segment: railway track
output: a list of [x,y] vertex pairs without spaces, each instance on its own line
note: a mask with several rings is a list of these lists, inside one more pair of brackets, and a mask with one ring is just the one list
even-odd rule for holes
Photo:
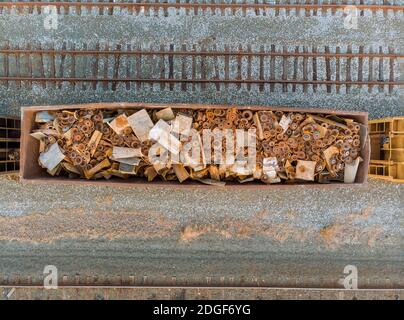
[[41,14],[45,12],[45,7],[54,6],[58,14],[81,15],[121,15],[164,16],[181,14],[192,15],[212,15],[267,16],[289,15],[296,16],[325,16],[343,14],[344,8],[348,5],[354,5],[359,15],[371,14],[375,16],[379,12],[386,15],[390,12],[394,14],[398,13],[403,14],[404,8],[402,0],[283,0],[231,0],[227,1],[221,0],[115,0],[48,1],[39,0],[35,1],[4,1],[0,3],[0,14]]
[[360,299],[397,300],[402,300],[404,296],[404,291],[401,289],[359,289],[353,290],[322,288],[282,288],[260,287],[194,287],[190,286],[186,287],[176,286],[172,287],[142,286],[62,286],[57,289],[47,290],[40,286],[0,286],[0,300],[33,300],[37,299],[48,300],[76,300],[80,299],[91,300],[138,299],[145,300],[207,300],[214,299],[218,300],[241,299],[257,300],[276,299],[321,299],[323,300],[332,299],[345,300]]
[[7,44],[0,45],[0,86],[12,86],[28,88],[35,86],[62,88],[67,85],[74,89],[114,90],[120,85],[128,90],[142,89],[179,91],[212,90],[220,91],[225,89],[288,92],[344,92],[348,93],[354,90],[362,90],[391,93],[404,83],[399,80],[399,59],[404,57],[393,48],[353,47],[281,47],[273,45],[256,47],[236,45],[232,46],[166,45],[152,45],[147,47],[141,47],[134,44],[122,44],[112,45],[97,43],[92,46],[86,44],[78,45],[65,43],[61,45],[49,44],[42,44],[20,47]]

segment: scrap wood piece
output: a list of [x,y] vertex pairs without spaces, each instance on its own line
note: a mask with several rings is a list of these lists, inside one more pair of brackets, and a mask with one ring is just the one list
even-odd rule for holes
[[221,187],[225,186],[226,182],[222,181],[212,180],[214,179],[203,178],[196,178],[193,180],[196,180],[204,184],[215,186]]
[[368,130],[368,126],[362,125],[364,124],[359,124],[360,128],[360,133],[359,131],[361,147],[359,148],[363,149],[365,147],[367,140],[368,138],[369,140]]
[[190,176],[188,172],[184,167],[182,164],[173,164],[173,167],[172,165],[175,174],[177,177],[180,183],[181,183],[189,178]]
[[331,159],[334,155],[339,153],[339,149],[335,146],[330,146],[330,147],[323,151],[324,159],[325,157],[327,169],[331,172],[332,172],[332,165],[330,162]]
[[46,168],[51,171],[65,158],[65,156],[61,150],[58,144],[59,143],[53,143],[48,149],[48,150],[41,153],[39,157],[39,162],[42,167]]
[[40,153],[44,152],[46,148],[46,144],[44,140],[42,139],[38,142],[40,142],[39,147],[39,153]]
[[144,175],[145,175],[149,183],[150,182],[154,180],[154,179],[158,174],[154,168],[153,166],[148,166],[144,171]]
[[239,183],[243,183],[250,182],[254,181],[254,177],[253,176],[249,177],[250,176],[246,176],[244,177],[239,177],[238,180]]
[[263,172],[261,167],[257,164],[254,170],[253,171],[253,175],[254,179],[261,179],[262,174]]
[[127,116],[125,114],[121,114],[115,118],[110,122],[108,122],[108,125],[113,129],[116,134],[121,135],[125,129],[126,128],[130,125],[129,124]]
[[257,136],[259,140],[264,140],[263,131],[260,120],[259,119],[258,112],[255,112],[254,117],[253,115],[253,120],[255,125],[257,129]]
[[320,117],[315,115],[311,115],[312,118],[317,121],[327,123],[327,124],[337,126],[344,129],[348,129],[349,128],[345,125],[341,123],[335,121],[328,118]]
[[215,180],[220,181],[220,173],[218,167],[214,165],[210,165],[208,168],[208,169],[211,179]]
[[316,130],[319,131],[319,138],[324,138],[327,133],[328,129],[327,128],[320,125],[316,125]]
[[191,179],[201,179],[206,177],[209,173],[209,172],[208,168],[205,168],[205,169],[197,171],[191,169],[190,174]]
[[293,179],[295,176],[295,171],[296,171],[294,167],[290,162],[291,161],[287,160],[284,166],[286,172],[285,177],[286,175],[286,180],[289,179]]
[[53,175],[51,176],[59,175],[60,172],[62,168],[60,164],[60,162],[56,167],[51,170],[47,169],[49,170],[47,170],[48,174]]
[[102,133],[100,131],[96,130],[95,130],[92,135],[89,142],[88,143],[87,148],[90,152],[90,155],[93,156],[100,141],[102,137]]
[[296,170],[296,179],[304,180],[309,181],[314,181],[314,175],[315,171],[316,163],[315,161],[309,161],[299,160],[297,161]]
[[156,111],[156,116],[158,120],[162,120],[167,121],[173,120],[175,117],[175,116],[171,108],[169,107],[164,109],[163,109],[157,112]]
[[83,170],[86,178],[89,179],[95,174],[103,169],[111,166],[111,165],[110,161],[106,158],[95,166],[89,170]]
[[52,135],[50,136],[59,137],[59,135],[58,131],[53,129],[47,128],[45,129],[39,129],[33,130],[33,133],[40,132],[46,135],[47,136]]
[[146,109],[142,109],[128,117],[127,120],[130,126],[135,134],[141,142],[145,141],[149,139],[149,133],[151,129],[152,129],[154,125]]
[[29,135],[38,140],[41,140],[47,137],[47,135],[46,135],[42,132],[41,132],[37,131],[39,132],[34,132]]
[[81,173],[77,167],[72,164],[68,162],[62,162],[61,164],[64,169],[70,173],[74,173],[80,175],[81,175]]

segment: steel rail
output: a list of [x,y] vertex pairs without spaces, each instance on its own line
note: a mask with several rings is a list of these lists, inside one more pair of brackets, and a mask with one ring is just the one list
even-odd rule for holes
[[404,55],[392,53],[338,53],[316,52],[263,52],[241,51],[234,52],[230,51],[148,51],[134,50],[130,51],[116,50],[70,50],[64,49],[60,50],[48,49],[0,49],[0,54],[18,55],[35,54],[64,55],[130,55],[159,56],[163,55],[182,56],[242,56],[257,57],[268,56],[291,57],[299,57],[350,58],[374,58],[399,59],[404,58]]
[[278,10],[282,9],[289,10],[293,9],[300,10],[318,10],[322,9],[327,10],[334,10],[343,9],[348,6],[355,6],[358,10],[385,11],[389,10],[400,11],[404,10],[404,6],[398,5],[355,4],[273,4],[265,3],[261,4],[257,3],[228,3],[230,4],[222,3],[218,4],[212,3],[134,3],[112,2],[69,2],[65,1],[53,2],[49,1],[39,2],[30,1],[24,2],[15,2],[8,1],[0,3],[0,7],[45,7],[54,6],[58,8],[65,7],[107,8],[119,7],[120,8],[140,9],[161,8],[165,9],[172,8],[196,9],[194,8],[207,9],[264,9],[262,10],[271,9]]
[[237,79],[181,79],[167,78],[161,79],[155,78],[98,78],[90,77],[86,78],[78,77],[44,77],[8,76],[10,77],[0,76],[0,81],[16,81],[49,82],[134,82],[157,83],[214,83],[241,84],[245,83],[254,84],[277,83],[295,84],[340,85],[400,85],[404,85],[404,81],[363,81],[341,80],[337,81],[327,80],[307,80],[269,79],[265,80],[259,79],[243,79],[245,80]]

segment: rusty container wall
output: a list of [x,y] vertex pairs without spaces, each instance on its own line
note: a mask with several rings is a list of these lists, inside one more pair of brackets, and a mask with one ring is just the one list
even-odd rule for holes
[[[166,187],[187,188],[191,187],[204,188],[213,188],[209,185],[205,185],[195,181],[187,181],[180,183],[173,181],[158,181],[148,182],[143,179],[131,179],[125,180],[114,177],[108,180],[98,180],[70,179],[66,177],[54,177],[47,174],[46,170],[42,169],[38,163],[39,151],[39,141],[29,135],[36,124],[34,122],[36,112],[47,110],[80,109],[132,109],[145,108],[149,109],[170,107],[174,109],[183,108],[195,109],[228,108],[234,106],[226,105],[186,104],[157,104],[135,103],[95,103],[91,104],[62,105],[52,106],[42,106],[22,107],[21,163],[20,176],[22,181],[26,183],[48,183],[71,184],[98,185],[105,185],[121,187]],[[362,161],[359,166],[355,182],[356,183],[350,184],[335,182],[328,184],[312,183],[308,182],[272,184],[268,185],[258,182],[250,182],[242,184],[235,182],[228,182],[224,188],[279,188],[290,187],[294,185],[304,185],[308,187],[340,187],[344,185],[362,185],[366,183],[370,156],[370,144],[368,136],[361,152]],[[367,127],[368,125],[368,114],[365,112],[358,112],[340,111],[321,109],[316,109],[264,106],[236,106],[240,109],[259,110],[279,110],[289,112],[307,112],[315,114],[332,114],[344,117],[349,117]]]
[[14,173],[19,171],[19,163],[20,141],[20,136],[21,130],[20,128],[21,122],[20,118],[14,117],[0,117],[0,174]]

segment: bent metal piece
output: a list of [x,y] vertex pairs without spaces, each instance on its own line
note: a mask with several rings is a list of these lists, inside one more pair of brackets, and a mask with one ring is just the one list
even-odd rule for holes
[[[193,180],[212,185],[219,185],[230,182],[247,184],[254,183],[271,184],[284,183],[344,181],[348,183],[356,182],[357,173],[363,165],[358,162],[359,157],[367,159],[364,149],[366,137],[361,129],[365,124],[349,114],[339,115],[316,112],[297,112],[293,109],[277,110],[265,110],[259,107],[196,107],[192,105],[179,107],[166,105],[125,108],[121,103],[117,108],[109,109],[107,104],[102,108],[77,109],[39,110],[38,120],[30,130],[34,143],[39,143],[40,164],[51,175],[58,175],[73,178],[100,179],[144,177],[145,181],[153,181],[157,178],[167,181],[176,180],[182,182]],[[240,139],[250,143],[249,135],[254,139],[254,150],[248,144],[240,145]],[[210,132],[210,140],[205,138],[205,132]]]

